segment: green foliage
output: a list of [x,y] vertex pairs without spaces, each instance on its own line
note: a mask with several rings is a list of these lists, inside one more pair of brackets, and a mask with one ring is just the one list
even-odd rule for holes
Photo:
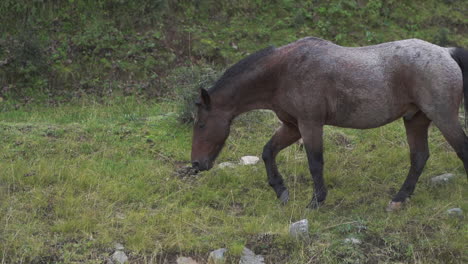
[[445,1],[385,1],[381,0],[297,1],[282,0],[268,1],[221,1],[115,0],[27,1],[5,0],[0,2],[0,13],[2,20],[0,27],[0,85],[2,98],[38,94],[56,95],[89,93],[103,96],[116,91],[126,94],[144,94],[151,97],[164,97],[169,90],[165,84],[175,68],[208,63],[218,68],[224,68],[250,53],[270,45],[282,45],[305,36],[315,36],[331,40],[343,45],[355,46],[372,44],[406,38],[417,37],[442,45],[467,46],[466,30],[468,23],[466,5],[463,0]]
[[167,87],[174,87],[170,97],[179,103],[180,107],[178,113],[179,120],[183,123],[192,123],[194,119],[196,109],[195,102],[197,100],[200,93],[200,89],[209,89],[220,76],[219,72],[212,68],[207,66],[202,67],[194,65],[190,67],[180,67],[173,70],[167,79]]

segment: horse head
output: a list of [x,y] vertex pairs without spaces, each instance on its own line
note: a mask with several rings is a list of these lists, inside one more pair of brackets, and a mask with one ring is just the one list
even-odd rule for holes
[[220,152],[229,134],[231,120],[229,113],[214,105],[210,96],[207,90],[201,89],[200,99],[196,103],[198,110],[196,119],[194,123],[193,131],[192,150],[191,155],[192,167],[201,171],[211,169],[216,158]]

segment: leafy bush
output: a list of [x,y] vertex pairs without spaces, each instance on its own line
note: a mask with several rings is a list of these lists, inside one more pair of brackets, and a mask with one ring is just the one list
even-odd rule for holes
[[193,122],[196,108],[194,103],[198,96],[201,88],[208,89],[216,80],[220,75],[220,71],[208,66],[196,66],[194,65],[190,67],[180,67],[175,69],[169,76],[167,86],[174,87],[171,97],[179,102],[179,121],[186,124]]

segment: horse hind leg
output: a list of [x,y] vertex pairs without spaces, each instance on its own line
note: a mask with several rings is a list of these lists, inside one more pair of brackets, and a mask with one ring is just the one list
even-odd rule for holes
[[465,172],[468,178],[468,139],[458,119],[458,104],[448,104],[453,107],[451,109],[439,108],[433,114],[427,113],[426,114],[433,122],[435,125],[441,132],[445,138],[454,150],[459,158],[464,164]]
[[291,124],[283,123],[281,127],[277,129],[275,133],[272,137],[264,147],[262,157],[264,161],[266,169],[269,184],[274,190],[277,196],[280,200],[282,204],[286,204],[289,199],[289,193],[287,189],[284,184],[283,178],[279,172],[276,163],[276,157],[279,152],[293,143],[298,140],[301,136],[297,127]]
[[425,166],[426,162],[429,157],[428,138],[428,128],[431,121],[426,116],[423,112],[419,111],[410,119],[404,118],[405,129],[410,150],[410,156],[411,166],[405,181],[398,192],[393,198],[387,208],[387,211],[392,211],[400,208],[403,203],[413,194],[418,180]]
[[445,138],[452,147],[461,161],[463,162],[466,174],[468,178],[468,139],[457,119],[453,120],[452,117],[451,121],[441,122],[438,125],[434,120],[434,123],[441,131]]

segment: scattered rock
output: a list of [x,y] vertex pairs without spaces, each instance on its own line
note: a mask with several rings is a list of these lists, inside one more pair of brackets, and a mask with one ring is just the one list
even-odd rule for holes
[[450,216],[454,216],[461,217],[463,216],[463,210],[460,208],[450,208],[452,209],[448,209],[447,212]]
[[123,251],[117,250],[113,253],[112,258],[112,260],[115,262],[119,264],[128,263],[128,258],[126,254]]
[[297,222],[291,224],[290,227],[289,232],[291,236],[297,239],[302,240],[308,241],[310,237],[309,238],[309,233],[308,220],[306,219],[304,219]]
[[451,173],[447,173],[445,174],[444,174],[437,176],[431,178],[431,183],[434,185],[439,185],[444,184],[452,180],[456,176]]
[[257,255],[252,251],[249,249],[244,247],[241,258],[240,259],[239,264],[264,264],[264,260],[263,256],[259,255]]
[[178,257],[176,261],[177,264],[199,264],[196,261],[189,257],[188,258],[186,257]]
[[361,244],[362,243],[361,240],[353,237],[349,238],[347,238],[343,241],[346,243],[357,245]]
[[212,251],[209,255],[208,262],[208,264],[224,264],[226,263],[226,259],[225,254],[227,251],[226,247]]
[[236,167],[236,164],[235,164],[231,162],[223,162],[219,164],[218,167],[221,168],[232,168]]
[[243,165],[254,165],[258,163],[260,159],[258,157],[254,156],[245,156],[241,157],[241,159],[240,164]]
[[120,251],[124,250],[124,246],[123,245],[119,243],[115,243],[114,247],[116,251],[117,250]]
[[355,225],[355,227],[358,233],[362,232],[367,230],[367,226],[363,224],[359,223]]

